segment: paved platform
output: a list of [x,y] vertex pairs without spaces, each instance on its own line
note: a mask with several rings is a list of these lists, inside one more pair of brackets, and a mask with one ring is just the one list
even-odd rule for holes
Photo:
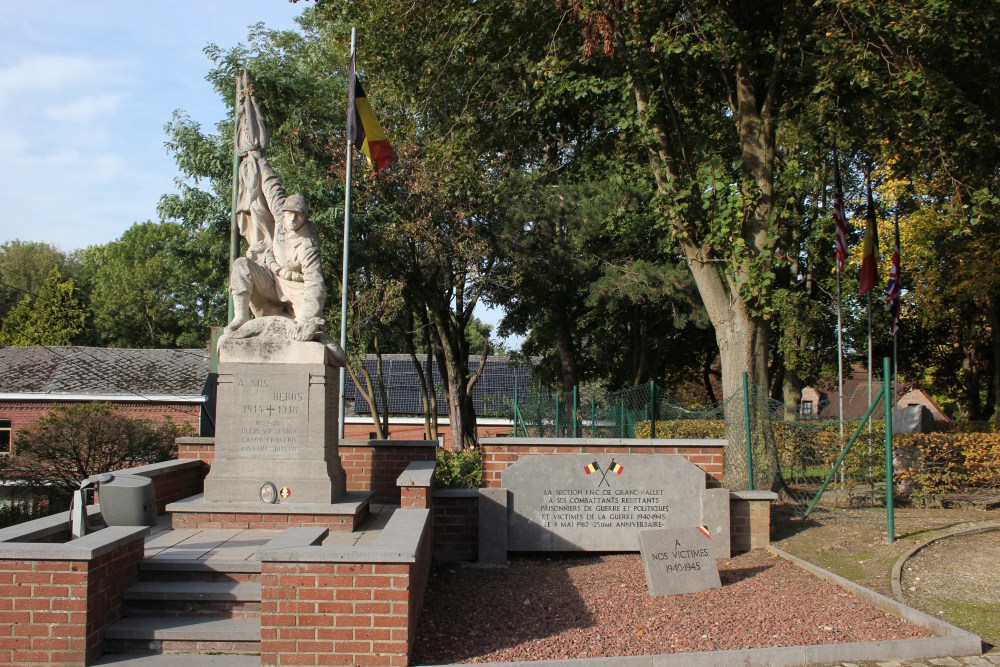
[[[151,530],[145,541],[144,558],[154,562],[163,561],[222,561],[226,562],[257,561],[257,551],[270,540],[281,534],[280,530],[234,529],[172,529],[170,514],[162,516],[157,526]],[[330,532],[322,545],[369,546],[374,544],[397,506],[389,505],[371,505],[368,516],[354,532]]]

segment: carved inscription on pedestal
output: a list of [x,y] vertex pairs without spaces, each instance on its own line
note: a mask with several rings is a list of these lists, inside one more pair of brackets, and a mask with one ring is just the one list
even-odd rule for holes
[[307,423],[308,378],[300,374],[268,374],[264,376],[233,377],[234,402],[238,417],[233,433],[240,454],[249,456],[284,457],[297,455],[299,443],[304,436]]

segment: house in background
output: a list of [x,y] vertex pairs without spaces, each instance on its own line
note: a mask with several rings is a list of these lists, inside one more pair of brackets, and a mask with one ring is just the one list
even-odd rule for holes
[[[857,420],[862,418],[870,405],[867,372],[861,364],[854,364],[849,375],[845,375],[843,386],[844,391],[843,406],[845,420]],[[826,391],[813,387],[805,387],[802,391],[799,413],[800,420],[834,420],[839,418],[839,395],[836,390]],[[952,421],[924,390],[907,385],[903,387],[894,407],[898,409],[916,406],[926,407],[936,424]],[[882,389],[882,382],[873,379],[871,391],[872,401]],[[877,408],[873,415],[875,419],[882,419],[885,412]]]
[[206,349],[128,349],[77,347],[0,347],[0,454],[7,454],[16,449],[18,433],[33,424],[55,407],[75,403],[100,401],[111,403],[128,416],[161,422],[168,417],[176,423],[188,424],[200,435],[214,434],[214,375],[209,378],[209,356]]

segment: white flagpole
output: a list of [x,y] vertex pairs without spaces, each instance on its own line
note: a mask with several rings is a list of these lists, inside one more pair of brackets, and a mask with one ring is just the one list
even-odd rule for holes
[[[349,261],[349,248],[351,209],[352,172],[353,152],[353,139],[348,132],[346,143],[345,205],[344,218],[342,270],[342,294],[340,344],[346,355],[347,348],[348,281]],[[340,369],[338,423],[338,440],[343,440],[345,435],[345,387],[347,378],[345,358],[345,366]],[[352,27],[351,36],[350,61],[354,61],[356,46],[356,28]],[[348,91],[350,96],[353,91]]]

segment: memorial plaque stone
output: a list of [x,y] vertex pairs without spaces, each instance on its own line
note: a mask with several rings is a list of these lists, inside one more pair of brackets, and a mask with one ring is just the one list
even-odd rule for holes
[[713,557],[710,533],[704,526],[646,531],[640,532],[641,554],[649,591],[655,597],[700,591],[709,588],[720,588],[721,584],[716,562]]
[[705,473],[680,455],[603,455],[526,456],[515,462],[503,474],[503,485],[509,492],[509,549],[515,551],[637,551],[639,547],[638,535],[641,530],[683,527],[702,524],[702,493],[705,489]]

